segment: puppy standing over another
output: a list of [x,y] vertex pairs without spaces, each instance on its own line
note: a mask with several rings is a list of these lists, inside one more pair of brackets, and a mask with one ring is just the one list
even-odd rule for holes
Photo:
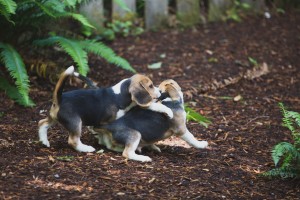
[[99,126],[112,121],[124,115],[125,112],[136,105],[148,109],[167,114],[171,119],[173,116],[171,109],[163,105],[153,102],[153,99],[158,98],[160,95],[158,88],[154,87],[152,81],[147,77],[143,75],[137,74],[128,79],[124,79],[112,87],[95,89],[84,89],[62,92],[67,77],[73,75],[77,77],[81,77],[78,73],[74,71],[74,67],[72,66],[62,73],[56,85],[53,95],[53,103],[48,117],[39,121],[39,140],[48,147],[51,147],[47,137],[47,131],[50,126],[54,125],[57,121],[63,125],[69,132],[68,143],[76,150],[82,152],[91,152],[95,151],[94,147],[83,144],[80,139],[82,126]]
[[151,161],[151,157],[136,154],[135,151],[139,150],[143,147],[149,147],[156,151],[160,152],[160,150],[154,143],[174,135],[179,137],[195,148],[205,148],[209,145],[207,141],[198,141],[189,131],[186,126],[186,114],[184,107],[183,95],[180,86],[173,80],[166,80],[161,83],[159,87],[163,94],[166,93],[169,97],[162,101],[162,104],[168,107],[173,111],[174,117],[170,119],[160,113],[149,110],[142,109],[138,107],[133,108],[122,117],[115,121],[101,128],[102,132],[95,136],[100,144],[104,144],[109,149],[116,151],[123,151],[123,156],[129,159],[145,162]]

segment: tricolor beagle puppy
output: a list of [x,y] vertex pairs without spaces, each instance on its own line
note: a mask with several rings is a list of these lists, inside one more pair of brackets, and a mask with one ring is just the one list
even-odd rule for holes
[[48,147],[50,146],[47,136],[47,132],[48,128],[57,122],[61,123],[69,132],[68,143],[76,150],[82,152],[93,152],[95,149],[91,146],[83,144],[80,139],[82,126],[100,126],[121,117],[127,111],[135,105],[167,114],[170,119],[173,115],[171,109],[163,105],[157,103],[153,103],[153,99],[159,98],[160,94],[158,88],[154,87],[152,81],[147,77],[143,75],[137,74],[127,79],[125,79],[112,87],[107,88],[89,89],[82,89],[70,91],[62,93],[66,78],[70,76],[82,76],[75,72],[74,71],[74,67],[72,66],[62,73],[56,85],[53,95],[53,102],[48,117],[39,121],[39,140]]
[[166,80],[160,84],[159,88],[163,94],[167,94],[169,97],[163,100],[162,99],[162,104],[168,107],[173,111],[174,117],[171,119],[160,113],[154,111],[143,109],[139,107],[134,107],[122,117],[111,123],[102,127],[94,128],[99,133],[95,135],[99,143],[114,151],[123,152],[123,156],[129,159],[145,162],[150,162],[151,158],[147,156],[139,155],[135,153],[136,150],[140,151],[142,147],[149,147],[154,150],[160,152],[160,149],[153,144],[160,140],[162,140],[174,135],[179,137],[195,148],[205,148],[209,145],[207,141],[198,141],[189,131],[186,126],[186,113],[184,109],[184,105],[183,94],[179,85],[173,80]]

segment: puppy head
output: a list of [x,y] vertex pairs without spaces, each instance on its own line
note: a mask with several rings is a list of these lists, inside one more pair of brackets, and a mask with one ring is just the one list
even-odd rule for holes
[[142,107],[148,107],[152,101],[154,99],[158,98],[160,95],[158,88],[154,87],[153,82],[146,76],[139,74],[137,74],[131,77],[131,83],[129,87],[129,93],[130,91],[132,101],[136,102],[137,104],[138,105]]
[[163,93],[168,93],[170,97],[173,101],[179,100],[183,98],[183,95],[181,91],[181,87],[179,86],[177,82],[171,79],[170,79],[163,81],[159,86],[159,90]]

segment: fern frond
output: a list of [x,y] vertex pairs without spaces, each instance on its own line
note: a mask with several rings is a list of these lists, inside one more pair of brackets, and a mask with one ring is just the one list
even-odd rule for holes
[[1,60],[10,73],[11,77],[15,78],[15,83],[21,96],[22,96],[24,103],[27,106],[32,106],[30,102],[29,93],[29,79],[25,66],[21,57],[18,53],[12,46],[8,44],[0,43],[0,49],[3,49],[0,53]]
[[14,23],[10,18],[10,16],[16,12],[17,5],[14,1],[10,0],[0,0],[0,15],[4,16],[6,19],[8,21],[14,24]]
[[298,168],[299,169],[295,168],[288,167],[284,168],[279,168],[273,169],[269,171],[262,174],[263,176],[272,177],[280,177],[284,179],[289,178],[299,178],[300,176],[300,169]]
[[58,45],[68,54],[70,55],[75,62],[77,64],[79,73],[85,76],[86,76],[89,70],[87,58],[87,52],[85,51],[80,43],[80,41],[69,39],[62,37],[58,36],[54,36],[46,39],[40,40],[35,41],[35,44],[43,46],[49,46],[57,44]]
[[95,29],[95,27],[89,23],[89,22],[83,15],[75,13],[67,13],[60,16],[71,17],[75,20],[81,23],[81,25],[82,25],[86,28],[90,28]]
[[293,118],[297,126],[300,127],[300,113],[292,111],[288,111],[287,114],[287,115],[289,118]]
[[285,155],[292,155],[293,159],[298,159],[300,158],[300,154],[295,147],[291,144],[287,142],[281,142],[274,147],[272,151],[272,158],[274,162],[275,166],[277,166],[282,156],[283,157]]
[[283,117],[283,126],[288,128],[291,132],[294,132],[295,128],[294,130],[293,123],[288,115],[288,111],[287,111],[282,103],[279,103],[279,106],[281,110]]
[[108,62],[116,65],[126,70],[128,70],[135,73],[136,72],[134,68],[129,64],[127,60],[116,55],[114,51],[112,49],[100,42],[98,42],[94,40],[85,40],[80,42],[83,48],[87,51],[95,54],[102,57],[103,58]]
[[25,102],[18,90],[18,89],[10,84],[9,83],[4,77],[0,76],[0,89],[4,90],[7,96],[15,101],[19,104],[25,106],[33,106],[35,105],[33,101],[30,99],[29,98],[29,102]]
[[207,128],[209,124],[213,123],[210,120],[199,113],[195,111],[191,108],[186,105],[185,105],[184,109],[185,109],[187,115],[186,116],[186,117],[188,121],[190,120],[195,121]]
[[66,12],[65,9],[65,5],[62,1],[58,0],[53,0],[49,1],[45,1],[40,3],[36,1],[34,1],[43,11],[44,12],[50,16],[56,18],[60,17],[62,14]]
[[15,13],[17,6],[16,2],[12,0],[0,0],[0,7],[4,7],[5,11],[10,14],[15,14]]

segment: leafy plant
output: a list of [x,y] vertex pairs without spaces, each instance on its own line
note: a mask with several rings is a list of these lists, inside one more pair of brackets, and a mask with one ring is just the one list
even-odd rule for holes
[[257,60],[251,57],[248,57],[249,62],[254,66],[258,66],[258,64]]
[[[5,74],[1,74],[0,83],[0,89],[5,90],[7,95],[18,103],[25,106],[33,106],[34,104],[29,95],[29,78],[23,57],[20,52],[26,47],[33,49],[37,47],[50,46],[58,46],[61,48],[54,48],[54,50],[63,50],[73,59],[81,74],[85,75],[89,72],[88,59],[88,53],[92,53],[102,57],[109,62],[128,70],[135,72],[128,62],[114,53],[114,51],[99,41],[86,39],[82,35],[89,36],[93,27],[84,16],[75,12],[76,5],[82,2],[82,0],[67,0],[63,1],[59,0],[0,0],[0,24],[1,28],[0,33],[0,62],[5,66],[16,86],[9,85],[10,79],[5,78]],[[64,28],[63,33],[59,26],[65,23],[64,19],[71,19],[76,23],[80,24],[83,32],[69,31],[71,28],[64,24]],[[44,38],[51,31],[53,35],[45,39],[34,40],[37,38]]]
[[187,121],[194,121],[202,125],[207,128],[210,123],[211,125],[211,121],[207,118],[202,115],[191,108],[189,106],[185,105],[185,109],[187,116],[186,115]]
[[226,11],[226,20],[231,19],[235,21],[240,22],[241,20],[241,11],[247,10],[251,8],[251,7],[248,3],[242,2],[238,1],[240,0],[235,0],[232,7]]
[[281,142],[274,147],[272,151],[272,158],[274,162],[276,168],[264,173],[264,176],[274,177],[289,178],[300,178],[300,115],[298,112],[290,111],[286,110],[283,104],[281,102],[279,105],[283,115],[283,126],[289,129],[291,133],[293,140],[293,144],[286,142]]
[[74,156],[59,156],[57,157],[56,158],[56,159],[61,161],[70,162],[74,160]]
[[107,28],[106,33],[108,32],[111,34],[110,38],[113,39],[117,36],[121,36],[126,37],[130,35],[132,35],[134,36],[142,34],[144,31],[144,29],[142,27],[134,25],[133,21],[127,20],[126,21],[120,20],[113,20],[113,22],[107,24]]

